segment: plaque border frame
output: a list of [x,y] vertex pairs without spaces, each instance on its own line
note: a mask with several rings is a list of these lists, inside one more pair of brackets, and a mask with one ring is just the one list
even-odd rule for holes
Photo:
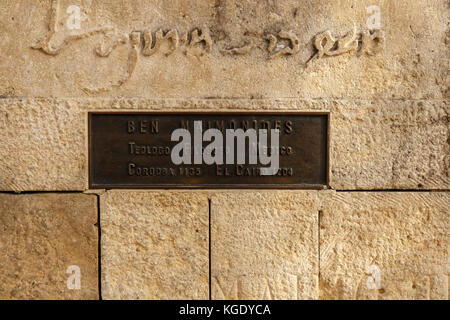
[[[87,153],[88,161],[88,190],[179,190],[252,190],[319,190],[330,189],[330,169],[331,123],[331,111],[279,111],[275,110],[253,111],[246,110],[226,111],[194,111],[182,110],[160,111],[139,111],[87,111],[88,147]],[[247,115],[269,115],[278,114],[284,116],[295,115],[306,116],[310,115],[315,116],[327,116],[326,133],[326,163],[325,167],[326,177],[326,184],[302,184],[294,185],[272,184],[257,185],[253,184],[229,185],[210,185],[206,184],[200,185],[178,184],[170,185],[145,185],[141,186],[131,185],[124,185],[92,184],[93,170],[91,152],[91,121],[93,115],[111,115],[115,114],[122,115],[184,115]]]

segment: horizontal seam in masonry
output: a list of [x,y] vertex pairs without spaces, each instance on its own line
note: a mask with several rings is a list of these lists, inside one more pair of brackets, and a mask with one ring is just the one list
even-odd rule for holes
[[84,194],[88,195],[90,194],[86,194],[84,191],[66,191],[68,190],[60,191],[56,190],[50,191],[4,191],[0,190],[0,194],[14,194],[18,195],[31,194],[46,194],[50,193],[57,194]]
[[421,193],[432,192],[430,193],[437,192],[449,192],[450,190],[450,189],[399,189],[347,189],[349,190],[341,189],[337,189],[336,192],[375,192],[373,193],[380,192],[395,192],[404,193],[408,192]]
[[[251,190],[256,191],[302,191],[321,191],[330,190],[338,192],[395,192],[404,193],[408,192],[423,193],[427,193],[450,192],[450,189],[334,189],[330,188],[317,190],[317,189],[289,189],[284,188],[280,189],[279,188],[267,189],[253,189],[244,189],[247,191]],[[218,192],[233,191],[240,190],[239,188],[227,189],[200,189],[202,188],[194,189],[185,189],[181,188],[173,189],[167,189],[163,188],[159,189],[152,189],[139,188],[135,189],[107,189],[106,192],[115,190],[122,191],[142,191],[157,192],[164,191],[171,192],[175,191],[180,192],[190,191],[197,192],[207,191],[208,192]],[[87,193],[84,191],[66,191],[68,190],[60,191],[56,190],[50,191],[4,191],[0,190],[0,194],[14,194],[18,195],[33,194],[76,194],[97,195],[94,193]]]
[[218,98],[202,97],[170,98],[150,98],[143,96],[122,97],[118,98],[114,97],[101,97],[97,98],[87,97],[80,98],[74,97],[42,97],[8,96],[0,96],[0,100],[15,100],[19,101],[23,100],[50,101],[72,100],[87,101],[96,100],[98,101],[121,100],[125,101],[138,99],[152,101],[189,101],[193,102],[198,101],[240,101],[244,100],[249,101],[282,101],[284,100],[289,101],[293,100],[302,101],[321,101],[325,102],[338,101],[401,101],[408,102],[406,101],[431,102],[447,102],[446,98],[426,99],[396,98],[328,98],[324,97],[320,98],[292,97],[276,97],[258,98],[236,97],[226,97]]

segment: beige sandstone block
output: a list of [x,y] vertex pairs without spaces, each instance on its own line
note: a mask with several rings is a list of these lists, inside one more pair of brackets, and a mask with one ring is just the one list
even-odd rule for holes
[[211,201],[211,231],[212,299],[227,299],[317,299],[318,292],[318,192],[298,191],[238,191],[234,192],[218,192],[213,195]]
[[417,192],[337,193],[333,197],[323,197],[323,207],[320,219],[320,299],[448,299],[449,287],[449,220],[450,196],[448,192],[425,193]]
[[109,191],[101,196],[102,260],[102,299],[209,299],[209,271],[208,252],[209,216],[208,199],[205,194],[193,192]]
[[448,142],[450,129],[448,101],[413,101],[375,100],[371,101],[327,100],[298,100],[290,99],[256,100],[153,100],[135,98],[129,99],[0,99],[0,145],[0,190],[8,191],[43,190],[86,190],[88,186],[88,153],[87,112],[92,111],[206,111],[331,111],[330,148],[330,186],[337,190],[360,189],[422,189],[445,190],[450,189],[450,146]]
[[[98,270],[98,251],[97,200],[96,196],[79,194],[52,194],[30,194],[24,195],[0,194],[0,250],[2,257],[0,261],[0,299],[99,299],[98,285],[99,281]],[[80,288],[76,290],[78,270],[80,277]],[[80,269],[67,269],[71,266],[76,266]],[[68,289],[68,281],[73,289]]]
[[0,145],[0,190],[9,191],[36,191],[53,190],[57,191],[84,190],[86,184],[88,165],[87,154],[87,114],[80,112],[79,108],[55,101],[37,99],[32,101],[19,99],[11,101],[0,100]]
[[449,109],[447,101],[373,101],[350,103],[343,101],[334,104],[331,110],[332,115],[330,152],[331,162],[330,186],[335,190],[362,189],[437,189],[446,190],[450,189],[450,132]]
[[[356,0],[280,0],[275,2],[242,0],[202,0],[188,1],[142,0],[125,2],[92,0],[3,0],[0,10],[0,96],[13,97],[113,97],[117,96],[159,98],[368,98],[442,99],[448,97],[448,2],[444,0],[419,1],[415,0],[388,1]],[[361,37],[370,28],[382,28],[384,38]],[[321,35],[327,38],[329,43],[322,42],[324,51],[314,45]],[[378,11],[380,26],[372,25]],[[326,49],[339,42],[338,50]],[[379,5],[374,12],[372,5]]]

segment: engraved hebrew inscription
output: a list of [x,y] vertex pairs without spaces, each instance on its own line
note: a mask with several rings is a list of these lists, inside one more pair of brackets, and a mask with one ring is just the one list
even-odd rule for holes
[[[78,85],[87,93],[92,94],[104,92],[121,86],[131,78],[138,64],[140,56],[151,57],[160,51],[164,42],[170,43],[168,49],[164,49],[163,55],[167,57],[174,54],[178,51],[189,57],[200,59],[210,54],[218,54],[236,56],[248,55],[255,49],[265,53],[268,60],[292,57],[297,55],[302,47],[298,35],[294,30],[281,30],[276,33],[267,33],[263,30],[264,36],[249,38],[240,46],[233,47],[227,46],[214,50],[214,36],[208,26],[192,26],[187,30],[180,30],[176,28],[158,28],[154,31],[149,28],[143,30],[123,31],[112,25],[105,25],[84,29],[80,12],[81,8],[77,6],[69,6],[65,11],[71,14],[65,24],[71,32],[65,35],[62,40],[57,41],[62,30],[58,30],[61,9],[59,0],[52,0],[48,25],[48,31],[44,38],[31,46],[32,49],[40,50],[46,54],[54,56],[59,55],[65,49],[69,48],[77,41],[88,38],[94,38],[100,42],[95,45],[95,54],[100,58],[107,58],[118,46],[129,46],[129,51],[124,73],[114,80],[109,80],[107,85],[96,87],[82,83]],[[305,68],[310,66],[313,62],[326,56],[331,57],[348,53],[355,53],[358,57],[364,54],[372,56],[380,52],[384,45],[384,32],[380,29],[358,32],[354,27],[351,32],[341,38],[335,38],[330,30],[317,35],[313,41],[313,45],[316,52],[312,58],[302,63]]]

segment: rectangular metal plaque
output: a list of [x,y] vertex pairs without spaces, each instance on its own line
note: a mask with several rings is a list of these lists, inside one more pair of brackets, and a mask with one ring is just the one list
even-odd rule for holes
[[[90,188],[97,189],[130,188],[267,188],[320,189],[327,185],[328,173],[328,127],[329,115],[325,113],[257,113],[89,113],[89,172]],[[238,161],[238,153],[239,138],[234,138],[234,148],[233,162],[228,161],[226,157],[230,149],[227,145],[232,139],[227,137],[228,128],[236,133],[241,128],[243,133],[252,132],[257,134],[256,139],[251,135],[243,138],[245,145],[244,154]],[[273,151],[279,153],[279,168],[274,175],[261,175],[261,168],[267,168],[274,164],[266,162]],[[261,134],[267,132],[267,150],[265,163],[260,157]],[[273,129],[279,131],[279,144],[277,148],[271,145]],[[211,152],[212,142],[223,143],[222,156],[215,151]],[[180,137],[172,136],[176,129],[181,129],[189,139],[184,140]],[[212,164],[205,164],[206,154],[216,158]],[[220,135],[209,139],[206,133],[209,129]],[[253,147],[256,154],[256,163],[249,158]],[[172,153],[178,154],[178,160],[173,161]],[[223,159],[223,164],[217,164],[219,158]],[[183,162],[175,164],[182,156]]]

